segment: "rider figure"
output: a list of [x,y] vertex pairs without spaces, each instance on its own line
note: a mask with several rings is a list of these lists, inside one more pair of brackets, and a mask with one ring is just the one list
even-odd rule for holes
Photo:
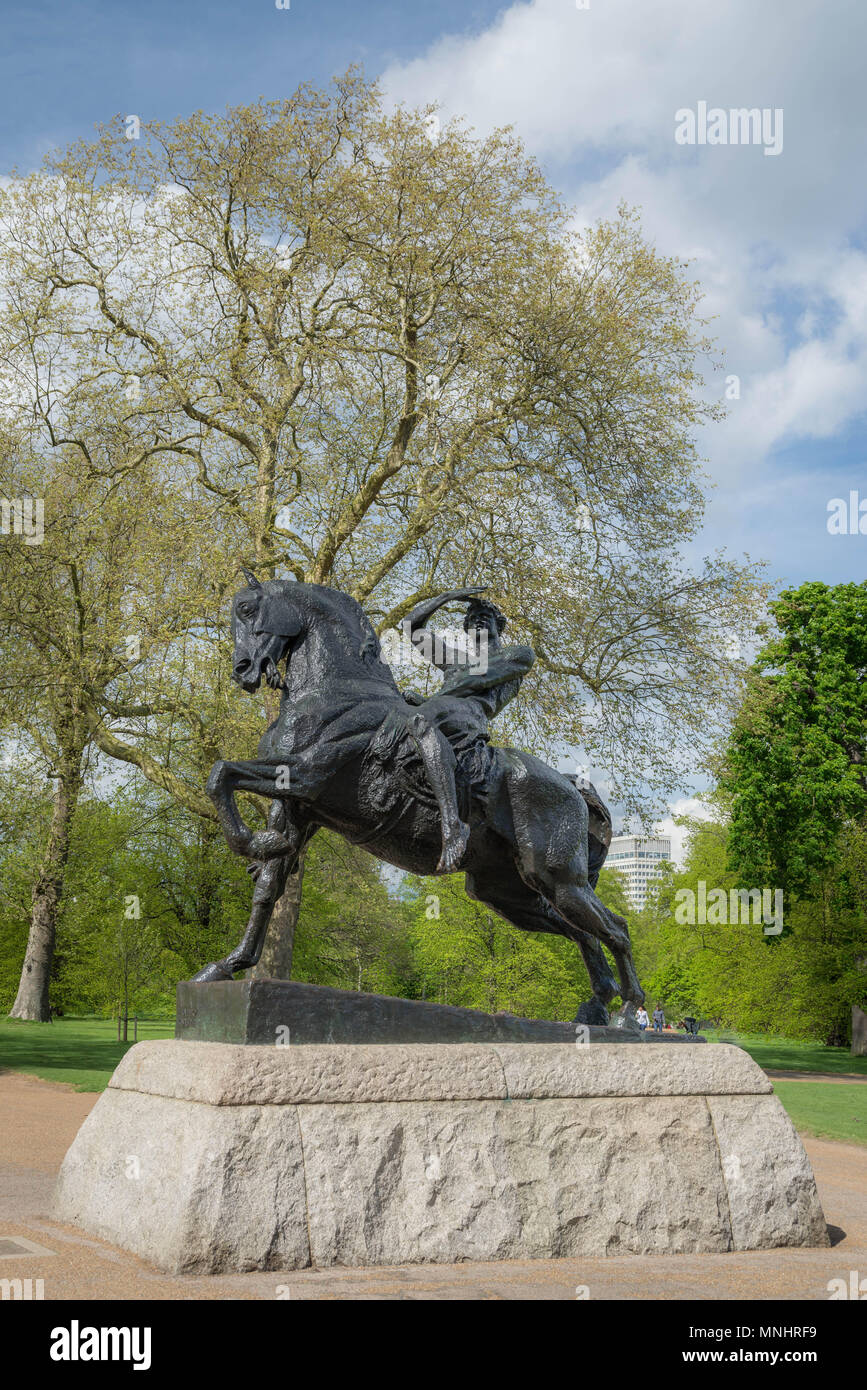
[[508,620],[492,602],[472,597],[463,625],[472,640],[469,654],[439,641],[430,645],[424,626],[434,611],[448,601],[469,596],[466,590],[453,592],[417,605],[403,624],[415,646],[427,648],[428,659],[446,674],[442,686],[436,694],[426,700],[410,691],[406,700],[417,708],[407,727],[424,765],[428,781],[436,798],[442,822],[442,854],[436,871],[449,873],[461,866],[471,830],[460,814],[455,776],[459,760],[472,781],[483,783],[487,764],[488,723],[517,693],[535,658],[529,646],[501,646],[500,638]]

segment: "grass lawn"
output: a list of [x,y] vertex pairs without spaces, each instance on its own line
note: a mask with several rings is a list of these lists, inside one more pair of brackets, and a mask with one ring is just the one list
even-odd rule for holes
[[799,1131],[820,1137],[867,1145],[867,1085],[861,1084],[785,1081],[774,1079],[773,1084],[775,1092]]
[[764,1035],[742,1034],[729,1031],[704,1030],[709,1042],[730,1042],[744,1049],[763,1069],[829,1073],[838,1075],[846,1073],[867,1076],[867,1057],[853,1057],[848,1049],[827,1047],[815,1041],[802,1041]]
[[[0,1018],[0,1071],[5,1069],[32,1074],[48,1080],[69,1083],[80,1091],[100,1091],[104,1089],[118,1063],[133,1042],[117,1043],[117,1021],[109,1019],[63,1017],[47,1024]],[[139,1022],[138,1040],[174,1037],[174,1020]],[[129,1030],[131,1039],[133,1025],[130,1021]]]

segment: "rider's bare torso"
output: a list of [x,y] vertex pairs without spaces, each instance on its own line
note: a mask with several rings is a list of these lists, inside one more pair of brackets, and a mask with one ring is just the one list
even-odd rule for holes
[[515,645],[489,652],[486,669],[470,666],[447,668],[445,678],[439,691],[419,703],[416,708],[448,741],[462,764],[464,754],[489,740],[489,723],[517,693],[524,676],[533,664],[534,656],[530,647]]

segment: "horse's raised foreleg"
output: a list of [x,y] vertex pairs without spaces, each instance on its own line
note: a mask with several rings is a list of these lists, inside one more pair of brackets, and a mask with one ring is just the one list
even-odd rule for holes
[[227,843],[234,852],[255,860],[267,860],[297,853],[300,845],[293,821],[287,817],[286,831],[281,831],[270,827],[263,831],[253,832],[242,819],[235,800],[235,792],[242,791],[287,801],[291,791],[277,784],[285,770],[284,765],[261,761],[230,762],[218,761],[213,767],[206,784],[206,792],[214,803]]

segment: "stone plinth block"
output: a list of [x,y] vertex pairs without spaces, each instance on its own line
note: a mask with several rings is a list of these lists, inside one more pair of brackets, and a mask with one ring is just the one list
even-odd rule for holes
[[674,1048],[563,1044],[243,1045],[170,1040],[140,1043],[128,1052],[65,1156],[56,1198],[55,1216],[174,1272],[216,1273],[309,1267],[636,1254],[695,1253],[828,1244],[828,1236],[811,1169],[799,1138],[762,1072],[741,1049],[728,1045]]
[[263,979],[180,983],[177,988],[176,1038],[192,1041],[264,1045],[498,1043],[575,1043],[577,1034],[585,1041],[648,1044],[692,1044],[706,1040],[677,1032],[631,1031],[613,1025],[576,1028],[574,1023],[523,1018],[506,1012],[491,1014],[480,1010],[296,982]]

